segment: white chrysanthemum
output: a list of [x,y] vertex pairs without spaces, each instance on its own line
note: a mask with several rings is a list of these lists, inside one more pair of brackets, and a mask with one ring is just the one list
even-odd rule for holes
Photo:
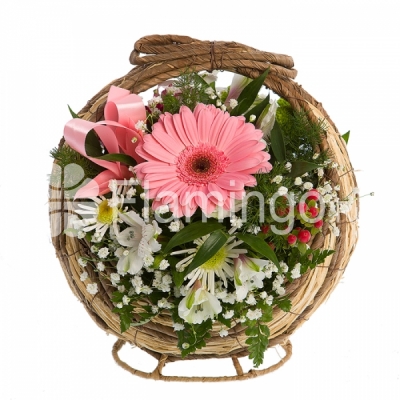
[[85,217],[85,218],[73,221],[74,228],[86,232],[95,230],[97,241],[101,240],[101,239],[107,231],[112,225],[115,227],[117,222],[118,216],[123,203],[123,196],[117,195],[118,187],[115,180],[111,180],[109,186],[112,191],[112,196],[109,200],[103,196],[90,198],[96,204],[93,206],[85,204],[77,204],[82,209],[75,210],[76,213]]
[[[202,281],[202,286],[208,290],[214,295],[215,293],[215,276],[219,277],[223,282],[225,287],[227,287],[227,278],[233,278],[234,272],[232,264],[234,259],[247,252],[247,250],[234,248],[244,242],[237,240],[231,235],[225,245],[212,257],[203,264],[192,271],[184,278],[190,280],[186,286],[189,289],[198,280]],[[188,249],[171,253],[171,255],[185,253],[185,252],[191,254],[176,264],[176,268],[178,269],[184,265],[183,269],[191,263],[196,253],[210,235],[207,235],[193,241],[197,245],[197,249]]]

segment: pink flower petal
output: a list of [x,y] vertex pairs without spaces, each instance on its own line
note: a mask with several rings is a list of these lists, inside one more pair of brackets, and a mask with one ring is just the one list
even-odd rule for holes
[[231,152],[225,154],[228,156],[228,157],[231,163],[234,163],[242,159],[252,155],[253,153],[258,152],[264,149],[265,148],[265,144],[261,142],[253,141],[248,141],[248,142],[235,147]]
[[[179,142],[181,142],[184,146],[184,143],[179,134],[175,128],[173,117],[170,113],[168,113],[161,115],[164,117],[163,120],[164,128],[167,134],[172,137]],[[157,127],[158,123],[156,123],[153,129],[153,130]]]
[[178,156],[181,151],[184,150],[185,147],[181,141],[176,140],[173,136],[169,135],[161,130],[156,130],[152,133],[152,137],[163,147],[169,152],[175,156]]
[[161,162],[153,161],[149,161],[151,162],[147,162],[140,164],[139,164],[141,168],[142,173],[147,173],[145,174],[152,173],[162,173],[165,171],[169,172],[174,171],[176,171],[176,166],[174,165],[170,166],[165,163]]
[[220,134],[220,132],[225,122],[230,118],[230,114],[220,111],[216,116],[211,126],[211,128],[209,134],[209,138],[208,142],[213,145],[216,145]]
[[243,171],[256,167],[260,164],[260,160],[257,158],[253,157],[251,158],[247,158],[231,164],[227,167],[226,171],[228,172]]
[[218,178],[216,182],[217,185],[224,189],[229,190],[235,191],[240,190],[244,188],[244,184],[242,180],[234,179],[237,177],[233,174],[231,175],[229,174],[224,174]]
[[157,141],[153,138],[152,139],[154,140],[150,141],[146,141],[142,146],[145,151],[150,154],[155,158],[170,164],[174,164],[176,161],[176,156],[167,150],[162,146],[159,145]]
[[194,146],[198,144],[199,140],[197,128],[197,124],[193,114],[189,108],[183,105],[180,109],[180,113],[182,120],[183,125],[185,129],[186,134],[190,142]]
[[[210,132],[213,121],[211,117],[209,112],[204,108],[199,108],[198,116],[197,121],[198,128],[199,142],[202,143],[207,143],[209,140],[209,132]],[[197,111],[197,106],[196,109]]]
[[225,121],[225,122],[218,136],[216,147],[222,151],[224,151],[226,147],[233,139],[236,135],[237,125],[238,127],[239,121],[235,118],[230,118]]
[[180,114],[174,114],[172,117],[175,129],[180,139],[183,143],[185,146],[189,146],[192,144],[187,136]]
[[225,190],[221,190],[221,186],[220,186],[215,183],[210,182],[208,185],[208,196],[218,200],[223,199],[221,200],[225,201],[228,195],[228,192]]

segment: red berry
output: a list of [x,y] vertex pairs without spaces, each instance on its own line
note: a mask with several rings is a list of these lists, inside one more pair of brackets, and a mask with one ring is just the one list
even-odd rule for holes
[[319,192],[315,189],[311,189],[307,194],[307,201],[314,200],[318,200],[319,198]]
[[276,210],[276,214],[281,217],[283,217],[287,215],[288,215],[289,211],[290,211],[289,207],[284,207],[286,208],[277,208]]
[[302,214],[306,213],[306,212],[308,209],[308,207],[306,203],[300,203],[296,205],[298,212]]
[[310,214],[311,218],[315,218],[317,217],[319,213],[319,209],[316,207],[310,207],[308,210],[308,211]]
[[275,246],[274,243],[270,242],[268,244],[271,249],[274,250],[275,250]]
[[307,230],[301,230],[298,235],[298,240],[303,243],[307,243],[311,238],[311,233]]
[[293,234],[289,234],[287,238],[288,244],[292,245],[296,243],[297,239],[298,238],[294,235]]
[[270,226],[268,225],[263,225],[261,228],[262,233],[267,234],[269,232],[270,228]]
[[323,225],[323,220],[321,220],[323,219],[319,220],[314,223],[314,227],[318,229],[320,229]]

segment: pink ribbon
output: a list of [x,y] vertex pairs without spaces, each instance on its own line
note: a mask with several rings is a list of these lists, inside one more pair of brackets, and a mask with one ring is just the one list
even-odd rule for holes
[[139,163],[145,161],[135,152],[136,146],[143,140],[143,134],[135,128],[135,124],[140,120],[146,120],[146,114],[145,107],[140,96],[131,93],[127,90],[112,85],[108,94],[107,102],[104,109],[105,121],[92,122],[77,118],[71,120],[65,125],[64,132],[64,137],[67,144],[76,151],[90,160],[106,169],[98,175],[86,185],[78,190],[74,198],[92,197],[101,195],[110,191],[108,187],[110,179],[119,179],[130,178],[132,174],[127,167],[119,162],[115,162],[103,160],[88,156],[85,149],[85,142],[87,134],[92,129],[96,132],[104,146],[110,154],[115,153],[121,153],[129,155]]

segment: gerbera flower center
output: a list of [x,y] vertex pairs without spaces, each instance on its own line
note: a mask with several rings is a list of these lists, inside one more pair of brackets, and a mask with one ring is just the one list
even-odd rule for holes
[[209,159],[200,157],[200,158],[194,160],[192,165],[193,171],[200,173],[206,173],[210,168],[210,161]]
[[202,143],[197,146],[187,146],[180,154],[177,161],[177,170],[179,178],[187,184],[205,185],[211,182],[215,182],[220,175],[225,172],[226,168],[229,164],[229,160],[223,152],[219,150],[214,146],[204,143]]
[[215,271],[221,269],[222,266],[225,259],[227,255],[227,251],[226,251],[225,247],[222,247],[216,254],[199,267],[200,268],[207,271],[211,271],[211,270]]
[[108,200],[104,200],[98,205],[97,214],[97,221],[104,224],[110,224],[116,219],[118,215],[118,211],[117,207],[110,207],[108,203]]

